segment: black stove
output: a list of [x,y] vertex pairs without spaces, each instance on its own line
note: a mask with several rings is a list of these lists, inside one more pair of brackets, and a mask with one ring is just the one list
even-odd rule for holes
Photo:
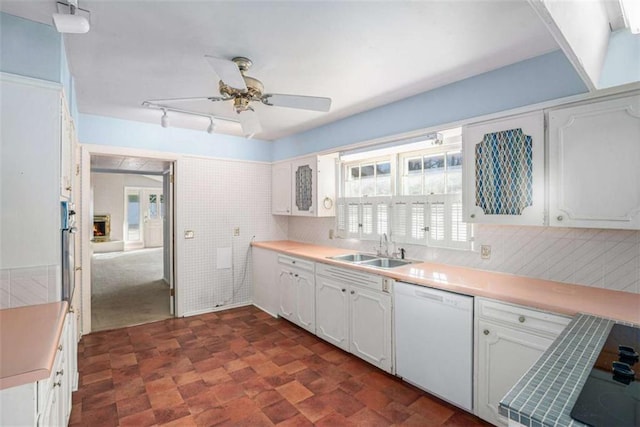
[[640,348],[640,329],[615,323],[571,412],[571,417],[579,421],[594,427],[640,427],[640,366],[638,352]]

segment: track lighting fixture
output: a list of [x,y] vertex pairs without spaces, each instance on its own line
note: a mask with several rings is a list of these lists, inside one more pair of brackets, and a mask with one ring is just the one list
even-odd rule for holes
[[[224,117],[219,117],[214,115],[182,109],[160,104],[150,101],[143,101],[142,106],[152,109],[159,110],[163,112],[160,122],[161,126],[165,128],[169,126],[168,112],[206,118],[209,120],[209,124],[206,130],[209,134],[213,134],[216,129],[216,124],[213,120],[225,122],[239,123],[239,121],[237,120]],[[249,138],[253,136],[252,134]]]
[[69,13],[55,13],[52,16],[56,30],[61,33],[67,33],[78,34],[87,33],[90,29],[90,24],[89,19],[78,12],[81,11],[90,17],[90,11],[78,8],[78,0],[67,0],[67,2],[58,2],[57,4],[58,12],[67,8],[68,8]]
[[162,109],[163,113],[162,117],[161,118],[161,125],[163,128],[167,128],[169,125],[169,120],[166,109]]

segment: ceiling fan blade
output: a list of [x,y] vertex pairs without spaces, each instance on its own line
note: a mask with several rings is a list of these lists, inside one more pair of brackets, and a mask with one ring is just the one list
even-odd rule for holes
[[159,99],[155,99],[147,101],[151,103],[164,103],[179,102],[200,101],[204,101],[206,100],[214,102],[221,101],[229,100],[231,98],[217,97],[191,97],[187,98],[179,98]]
[[257,133],[261,131],[262,129],[259,119],[255,111],[249,109],[238,113],[238,117],[242,128],[243,134],[250,137]]
[[247,90],[246,84],[237,64],[232,61],[226,59],[205,55],[205,57],[218,76],[226,85],[239,90]]
[[267,105],[301,109],[324,112],[329,112],[331,105],[331,98],[306,96],[278,94],[265,94],[262,98],[262,102]]

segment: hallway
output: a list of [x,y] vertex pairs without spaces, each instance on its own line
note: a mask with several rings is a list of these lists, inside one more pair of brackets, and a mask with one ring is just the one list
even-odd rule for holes
[[171,317],[169,309],[169,288],[163,279],[163,249],[163,247],[123,252],[97,253],[92,256],[92,294],[91,298],[92,332],[125,327],[165,319]]

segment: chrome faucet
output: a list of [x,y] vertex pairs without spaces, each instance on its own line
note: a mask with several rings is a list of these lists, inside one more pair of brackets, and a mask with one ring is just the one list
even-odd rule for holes
[[[384,243],[384,254],[387,258],[389,255],[389,247],[388,249],[389,241],[386,233],[383,233]],[[381,250],[382,248],[382,237],[381,239]]]

